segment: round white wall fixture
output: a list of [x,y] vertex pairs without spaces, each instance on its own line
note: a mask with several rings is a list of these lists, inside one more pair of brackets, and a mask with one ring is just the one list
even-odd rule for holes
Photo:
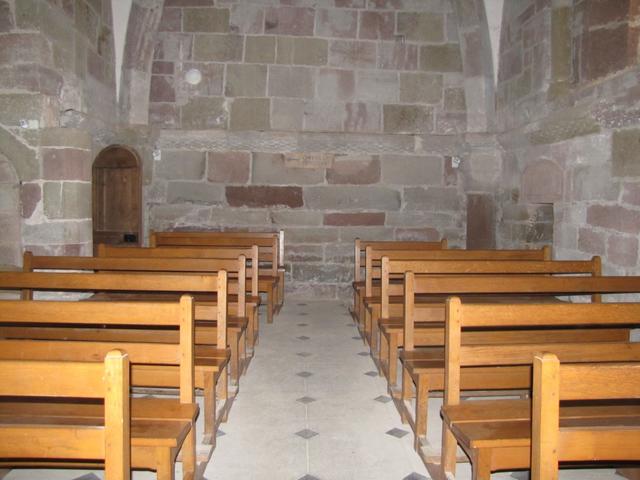
[[197,85],[201,82],[202,78],[202,74],[199,70],[194,68],[189,70],[185,73],[185,81],[190,84],[193,85]]

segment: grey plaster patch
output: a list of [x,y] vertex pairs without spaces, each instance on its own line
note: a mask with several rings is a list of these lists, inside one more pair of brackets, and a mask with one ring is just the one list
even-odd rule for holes
[[394,428],[384,433],[397,438],[401,438],[409,434],[407,433],[410,433],[406,431],[398,428]]
[[295,433],[295,435],[299,435],[298,436],[307,440],[314,437],[314,436],[319,435],[318,433],[312,430],[308,429],[304,429]]

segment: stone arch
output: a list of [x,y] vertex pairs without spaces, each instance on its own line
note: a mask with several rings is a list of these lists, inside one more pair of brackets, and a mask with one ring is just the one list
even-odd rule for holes
[[149,94],[151,78],[151,64],[153,59],[155,34],[160,23],[164,0],[133,0],[130,11],[123,55],[119,101],[121,120],[125,123],[133,125],[148,125],[149,103]]
[[458,28],[465,81],[465,93],[467,112],[467,132],[493,132],[496,126],[495,109],[495,91],[493,69],[494,69],[489,29],[484,2],[483,0],[450,0],[458,21]]
[[0,238],[0,269],[16,267],[21,265],[22,246],[21,231],[21,216],[20,183],[17,173],[9,159],[0,153],[0,228],[2,231]]

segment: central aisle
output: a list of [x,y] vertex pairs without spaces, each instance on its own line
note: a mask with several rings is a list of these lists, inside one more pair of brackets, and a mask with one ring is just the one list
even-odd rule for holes
[[370,358],[345,307],[337,302],[297,302],[287,301],[272,325],[261,324],[260,341],[246,376],[241,379],[240,392],[233,406],[228,422],[221,427],[225,434],[219,440],[204,476],[210,480],[237,478],[292,480],[302,479],[341,480],[366,478],[370,480],[426,479],[426,470],[412,449],[408,426],[403,426],[395,409],[386,392],[385,383],[377,374]]

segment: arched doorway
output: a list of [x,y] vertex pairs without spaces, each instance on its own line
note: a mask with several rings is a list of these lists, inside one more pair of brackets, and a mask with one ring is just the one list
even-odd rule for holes
[[0,269],[6,269],[16,267],[21,265],[22,246],[21,233],[20,196],[19,190],[20,184],[17,174],[11,163],[5,156],[0,154],[0,228],[2,232],[0,236]]
[[95,159],[92,170],[93,232],[94,251],[98,243],[140,245],[142,235],[141,204],[142,200],[141,189],[141,160],[136,151],[129,147],[121,145],[110,145],[102,150]]

